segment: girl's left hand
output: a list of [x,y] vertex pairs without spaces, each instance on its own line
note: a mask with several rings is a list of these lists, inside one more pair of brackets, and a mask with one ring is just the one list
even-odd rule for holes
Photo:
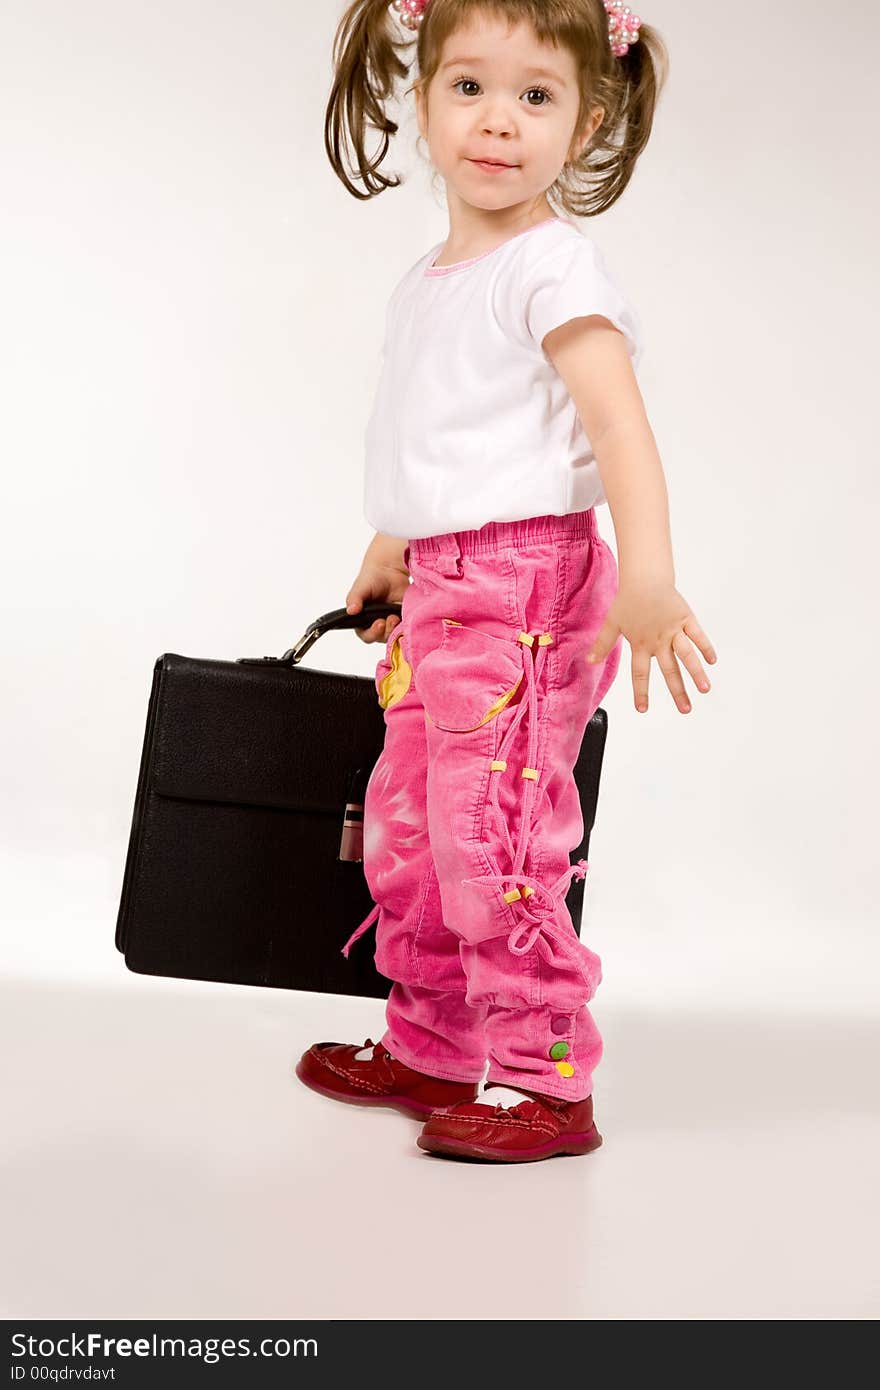
[[648,686],[651,658],[656,658],[678,708],[683,713],[690,712],[691,706],[676,658],[682,662],[701,692],[708,692],[710,684],[696,653],[696,647],[711,665],[717,660],[715,650],[686,601],[671,584],[631,581],[624,581],[620,585],[602,626],[587,655],[587,660],[602,661],[621,635],[625,636],[632,649],[632,678],[636,710],[644,713],[648,707]]

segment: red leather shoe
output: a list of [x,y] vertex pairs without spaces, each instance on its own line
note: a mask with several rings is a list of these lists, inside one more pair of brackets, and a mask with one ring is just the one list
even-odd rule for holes
[[[430,1076],[413,1069],[393,1058],[383,1046],[367,1038],[363,1045],[328,1042],[314,1043],[302,1056],[295,1069],[297,1077],[311,1089],[337,1100],[357,1105],[390,1107],[419,1120],[463,1101],[472,1100],[478,1092],[479,1083],[458,1082]],[[366,1047],[373,1047],[372,1057],[358,1059],[355,1054]]]
[[[462,1102],[443,1114],[435,1115],[426,1123],[417,1139],[418,1146],[429,1152],[446,1156],[462,1156],[501,1162],[533,1161],[554,1156],[587,1154],[601,1145],[602,1139],[594,1123],[592,1096],[576,1102],[569,1102],[528,1090],[529,1099],[509,1108],[478,1102]],[[488,1090],[502,1083],[487,1083]]]

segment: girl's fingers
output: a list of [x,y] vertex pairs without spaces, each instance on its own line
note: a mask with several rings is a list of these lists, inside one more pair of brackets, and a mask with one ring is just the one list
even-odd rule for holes
[[666,680],[669,689],[679,710],[684,713],[690,712],[691,706],[672,647],[666,649],[662,649],[656,653],[656,658]]
[[387,642],[394,628],[401,622],[401,618],[394,613],[385,618],[379,618],[374,621],[369,628],[355,628],[354,630],[359,638],[366,642]]
[[[717,659],[717,655],[708,636],[692,614],[683,623],[683,631],[694,643],[708,662],[713,665]],[[693,673],[689,665],[688,669]]]
[[634,650],[632,662],[632,678],[635,706],[639,712],[645,712],[648,707],[648,696],[650,665],[650,654],[640,650]]
[[697,688],[704,693],[710,690],[710,683],[691,643],[683,632],[678,632],[673,639],[673,649],[676,655],[682,662],[691,676]]

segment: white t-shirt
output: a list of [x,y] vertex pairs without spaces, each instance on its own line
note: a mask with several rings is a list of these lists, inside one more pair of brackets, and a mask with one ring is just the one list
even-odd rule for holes
[[642,357],[641,324],[605,265],[600,248],[569,219],[553,217],[526,229],[490,251],[448,266],[432,266],[443,245],[441,241],[415,263],[397,284],[388,303],[379,384],[365,436],[364,517],[375,530],[406,539],[480,527],[488,522],[581,511],[606,501],[594,455],[567,387],[540,344],[552,328],[578,316],[601,314],[624,333],[634,368]]

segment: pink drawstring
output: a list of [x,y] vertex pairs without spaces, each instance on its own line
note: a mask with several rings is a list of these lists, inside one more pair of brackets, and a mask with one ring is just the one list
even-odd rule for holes
[[[538,724],[536,707],[537,683],[547,657],[548,645],[539,646],[538,655],[533,660],[530,648],[523,642],[521,648],[526,678],[526,694],[515,708],[515,713],[497,751],[496,760],[501,761],[508,745],[512,743],[520,721],[528,708],[529,715],[529,732],[526,768],[533,769],[537,756]],[[522,829],[519,846],[515,853],[505,817],[501,812],[497,779],[490,784],[490,799],[507,843],[508,851],[514,858],[513,873],[518,872],[522,868],[531,828],[531,811],[536,789],[536,779],[522,778],[526,783],[522,816]]]
[[[543,910],[529,909],[525,897],[518,901],[523,918],[508,934],[508,949],[519,956],[531,950],[541,938],[542,929],[548,938],[556,940],[565,953],[577,960],[572,950],[572,931],[561,931],[549,922],[572,878],[583,879],[589,866],[587,860],[581,859],[564,871],[549,889],[537,879],[522,872],[532,828],[532,810],[536,792],[536,778],[523,778],[526,784],[521,811],[519,840],[515,851],[505,817],[501,811],[497,782],[491,786],[489,798],[514,863],[509,873],[496,872],[463,879],[461,883],[493,883],[502,888],[504,883],[511,882],[516,886],[528,886],[549,905]],[[494,761],[503,763],[505,750],[512,740],[527,706],[529,715],[529,728],[526,770],[535,770],[538,746],[537,684],[546,661],[547,645],[539,645],[537,657],[532,659],[532,648],[522,643],[523,659],[526,669],[526,692],[500,744]],[[524,945],[516,943],[527,925],[533,927]],[[544,942],[541,948],[546,957],[549,950]]]
[[380,905],[375,905],[367,917],[363,922],[356,930],[342,949],[341,953],[347,958],[351,947],[369,928],[379,915],[380,909]]
[[[549,911],[536,916],[523,904],[521,909],[525,915],[525,920],[518,923],[510,932],[507,939],[508,949],[514,954],[521,955],[527,953],[541,938],[542,931],[548,937],[556,940],[566,953],[580,965],[580,958],[569,949],[572,943],[571,930],[560,930],[548,920],[563,895],[561,887],[575,877],[582,880],[585,876],[589,863],[581,858],[562,874],[555,882],[552,888],[548,889],[537,879],[521,873],[489,874],[463,880],[468,883],[487,882],[500,884],[509,880],[532,887],[534,892],[546,898],[552,906]],[[524,930],[529,923],[533,924],[529,937],[524,945],[515,945],[515,940]],[[548,959],[552,959],[551,953],[544,949],[543,953]]]

